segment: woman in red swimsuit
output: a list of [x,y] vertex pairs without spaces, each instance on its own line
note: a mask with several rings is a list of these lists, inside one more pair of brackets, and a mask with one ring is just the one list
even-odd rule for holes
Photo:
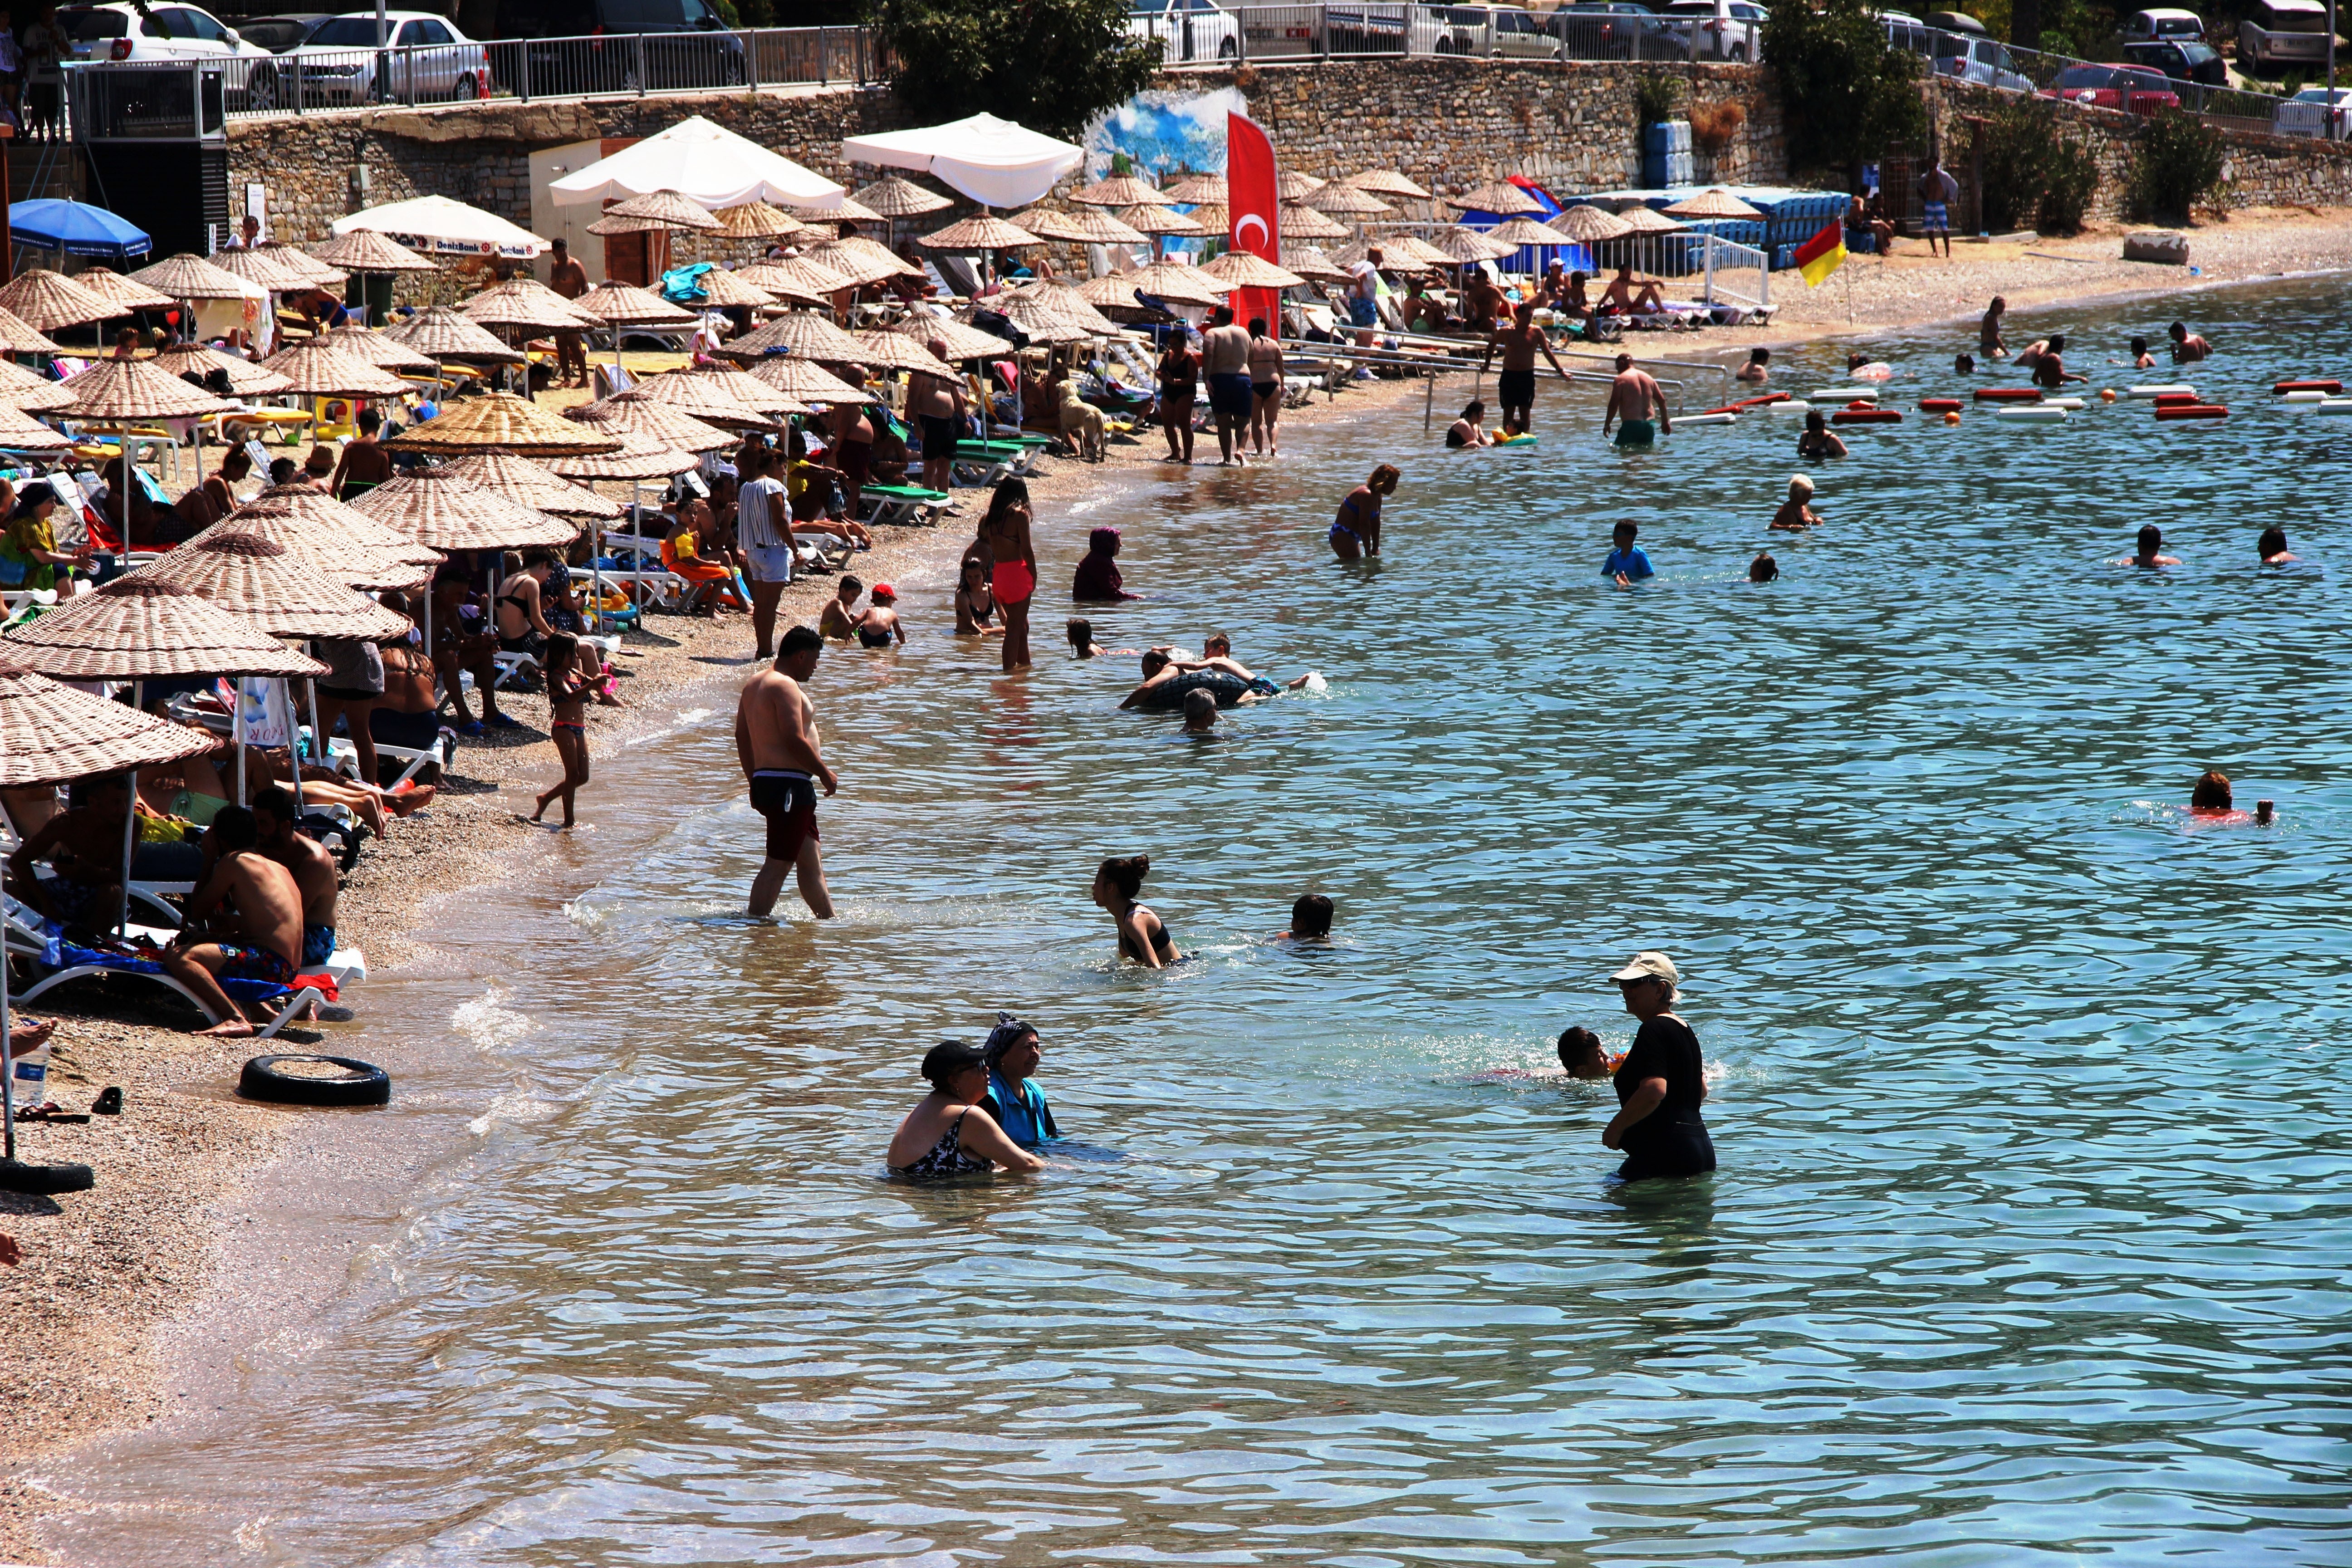
[[978,531],[992,553],[991,588],[1004,622],[1003,668],[1008,672],[1031,663],[1028,636],[1029,611],[1037,579],[1031,530],[1033,512],[1024,480],[1008,477],[995,487],[987,513]]

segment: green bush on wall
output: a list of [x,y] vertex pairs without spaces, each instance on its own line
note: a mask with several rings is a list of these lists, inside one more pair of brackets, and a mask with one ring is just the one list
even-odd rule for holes
[[2066,132],[2054,108],[2030,100],[2004,106],[1989,118],[1984,132],[1982,205],[1984,227],[1997,234],[2031,226],[2039,232],[2056,235],[2077,233],[2099,184],[2097,158],[2089,147]]
[[2196,116],[2178,110],[2165,110],[2145,121],[2136,137],[2129,190],[2130,205],[2136,216],[2160,223],[2186,224],[2197,205],[2209,203],[2221,190],[2225,147],[2221,136]]

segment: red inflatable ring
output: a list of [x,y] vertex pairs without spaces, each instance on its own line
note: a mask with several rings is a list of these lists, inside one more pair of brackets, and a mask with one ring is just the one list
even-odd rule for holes
[[1836,425],[1852,425],[1875,423],[1900,423],[1905,416],[1901,411],[1894,409],[1883,409],[1865,404],[1858,403],[1844,409],[1838,410],[1831,414],[1830,422]]
[[1977,401],[2008,402],[2039,402],[2044,395],[2040,388],[1987,387],[1976,389],[1972,395]]
[[2318,392],[2333,395],[2342,392],[2343,383],[2338,380],[2295,380],[2278,382],[2273,388],[2274,394],[2282,395],[2292,392]]
[[1919,405],[1922,411],[1935,413],[1959,412],[1963,405],[1960,399],[1948,397],[1921,398]]
[[2158,421],[2190,419],[2221,419],[2228,417],[2227,406],[2187,404],[2160,404],[2154,411],[2155,416]]

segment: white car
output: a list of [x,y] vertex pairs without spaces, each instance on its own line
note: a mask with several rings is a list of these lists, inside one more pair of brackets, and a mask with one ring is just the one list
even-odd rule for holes
[[2352,87],[2334,89],[2332,109],[2329,90],[2323,86],[2305,89],[2278,105],[2273,128],[2275,134],[2338,140],[2352,139]]
[[1168,63],[1239,58],[1241,54],[1242,25],[1238,16],[1210,0],[1131,0],[1127,30],[1133,37],[1160,41]]
[[488,96],[491,79],[487,51],[439,16],[410,11],[387,11],[383,18],[383,45],[378,47],[377,16],[373,11],[338,16],[320,24],[291,55],[299,62],[304,103],[412,102],[440,99],[476,99]]
[[218,60],[224,64],[224,85],[231,107],[260,111],[277,109],[281,98],[278,59],[268,49],[243,41],[235,31],[204,10],[185,5],[100,4],[58,7],[56,19],[66,41],[61,58],[68,61],[119,61]]
[[2330,41],[2328,7],[2314,0],[2254,0],[2238,32],[2238,58],[2242,72],[2275,75],[2282,67],[2322,65],[2327,58]]
[[2200,16],[2188,10],[2165,8],[2137,11],[2128,18],[2122,30],[2122,37],[2128,42],[2166,40],[2203,42],[2206,30],[2205,23]]
[[1762,58],[1762,26],[1767,16],[1763,6],[1746,0],[1675,0],[1662,14],[1693,50],[1696,58],[1753,63]]
[[1546,27],[1542,19],[1522,7],[1473,4],[1427,6],[1415,13],[1411,46],[1413,53],[1550,59],[1564,58],[1564,40]]
[[2015,68],[2015,61],[2004,45],[1990,38],[1937,31],[1933,35],[1936,73],[2014,92],[2032,93],[2036,89],[2032,79]]

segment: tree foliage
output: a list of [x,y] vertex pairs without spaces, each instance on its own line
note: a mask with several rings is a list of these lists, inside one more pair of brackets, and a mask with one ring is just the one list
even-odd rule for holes
[[1771,68],[1790,139],[1790,166],[1847,168],[1875,158],[1889,148],[1916,144],[1926,138],[1927,117],[1917,83],[1918,58],[1891,46],[1885,26],[1864,0],[1781,0],[1769,7],[1763,31],[1763,56]]
[[2100,181],[2096,154],[2063,127],[2054,108],[2044,101],[2027,100],[2008,104],[1988,118],[1982,146],[1983,191],[1981,195],[1985,227],[1997,234],[2028,226],[2046,234],[2077,233]]
[[897,89],[929,121],[951,120],[984,111],[1048,132],[1075,136],[1096,115],[1123,102],[1149,85],[1162,59],[1162,45],[1128,35],[1129,0],[880,0],[877,20],[884,41],[898,56]]
[[2159,223],[2182,224],[2189,220],[2194,207],[2214,197],[2222,185],[2225,149],[2222,136],[2195,115],[2179,110],[2165,110],[2144,121],[2136,137],[2130,186],[2131,205],[2138,216]]

